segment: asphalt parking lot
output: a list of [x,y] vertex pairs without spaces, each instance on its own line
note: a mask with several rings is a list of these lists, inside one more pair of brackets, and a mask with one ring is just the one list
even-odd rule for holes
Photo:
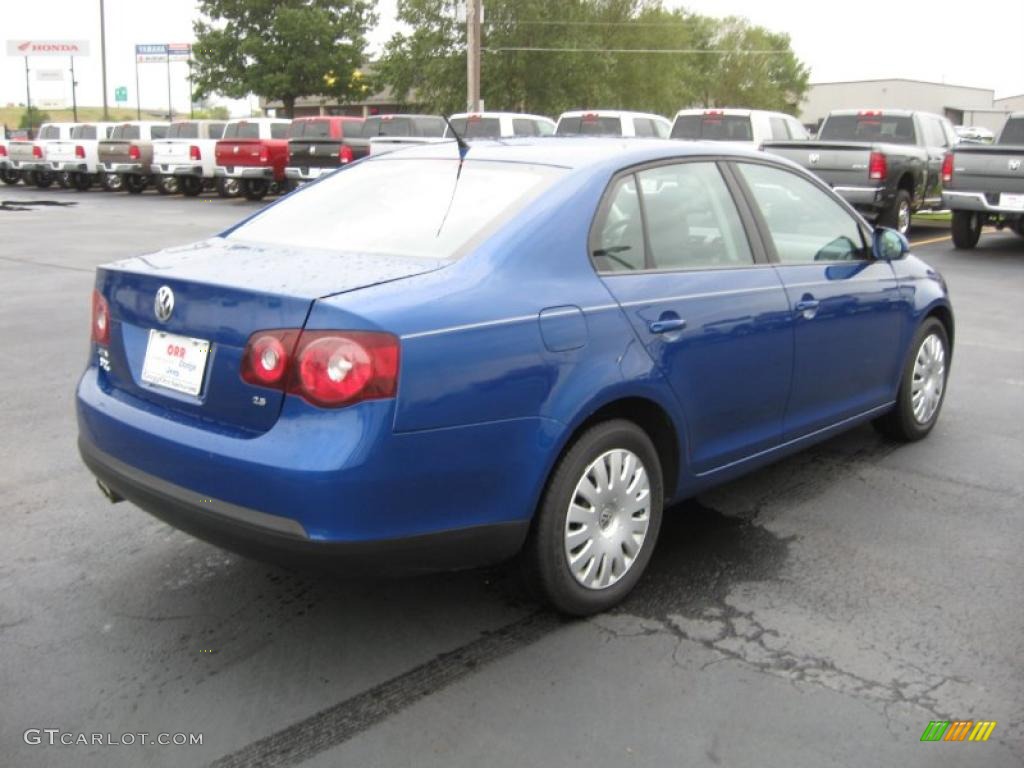
[[[957,316],[954,360],[942,419],[926,442],[898,447],[863,427],[670,510],[650,572],[629,600],[609,615],[566,622],[532,603],[509,567],[399,581],[351,581],[286,571],[227,554],[168,527],[128,504],[110,505],[100,494],[76,453],[72,392],[86,358],[93,267],[106,261],[210,235],[260,206],[241,200],[0,188],[0,323],[5,341],[0,420],[0,766],[75,766],[517,766],[1020,766],[1024,761],[1024,393],[1024,238],[988,232],[975,252],[955,252],[940,228],[914,230],[915,250],[947,276]],[[49,728],[72,733],[203,733],[202,746],[56,746],[25,744],[24,731]],[[988,743],[920,743],[929,720],[997,720]],[[23,205],[32,200],[75,205]]]

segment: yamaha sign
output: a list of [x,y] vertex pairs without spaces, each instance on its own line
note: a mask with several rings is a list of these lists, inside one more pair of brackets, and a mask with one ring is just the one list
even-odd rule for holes
[[85,40],[7,40],[7,55],[12,56],[89,56],[89,41]]

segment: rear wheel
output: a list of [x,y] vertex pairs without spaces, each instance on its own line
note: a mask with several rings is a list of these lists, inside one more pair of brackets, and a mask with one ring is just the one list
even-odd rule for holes
[[909,234],[912,212],[910,194],[905,190],[899,190],[889,207],[880,215],[878,223],[882,226],[894,229],[905,236]]
[[20,179],[20,174],[17,170],[9,169],[3,169],[0,173],[0,179],[4,184],[11,185],[17,184]]
[[164,175],[158,178],[156,186],[159,193],[163,195],[169,195],[178,194],[181,190],[178,176],[168,175]]
[[75,189],[82,191],[88,191],[91,187],[93,183],[93,178],[89,173],[78,173],[72,174],[72,183]]
[[72,180],[73,174],[68,171],[61,171],[56,174],[56,180],[59,186],[64,189],[68,189],[72,187]]
[[582,433],[562,457],[551,476],[535,518],[524,554],[529,576],[549,602],[563,612],[582,616],[604,611],[622,600],[640,579],[650,559],[659,532],[662,516],[663,492],[661,465],[656,451],[647,434],[632,422],[619,419],[601,423]]
[[240,187],[237,179],[225,178],[218,178],[216,185],[217,191],[219,196],[228,198],[237,197],[240,193]]
[[951,229],[954,246],[959,249],[973,249],[979,241],[982,228],[982,217],[974,211],[954,211],[952,215],[952,224]]
[[53,173],[44,171],[34,172],[34,181],[36,186],[41,189],[49,188],[54,182],[55,178]]
[[242,182],[242,193],[247,200],[257,201],[263,199],[268,193],[270,189],[270,183],[264,179],[244,179]]
[[123,190],[123,180],[120,174],[103,172],[100,176],[100,183],[104,190],[113,192]]
[[123,187],[131,194],[140,194],[147,188],[149,180],[148,177],[138,174],[124,174],[122,178]]
[[922,439],[931,431],[937,421],[944,398],[948,376],[949,342],[945,327],[936,317],[929,317],[918,329],[911,347],[912,354],[905,364],[895,406],[891,411],[874,421],[876,428],[886,436],[902,442],[910,442]]
[[201,178],[193,176],[184,176],[179,179],[179,186],[182,192],[185,196],[194,197],[199,195],[202,191],[203,186]]

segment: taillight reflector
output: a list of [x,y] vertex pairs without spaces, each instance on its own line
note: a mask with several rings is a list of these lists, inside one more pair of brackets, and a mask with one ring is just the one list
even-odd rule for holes
[[43,157],[42,148],[37,145],[33,145],[32,152],[33,158],[40,159]]
[[5,157],[8,155],[6,147],[0,145],[0,157]]
[[140,149],[138,146],[132,145],[129,148],[128,155],[130,160],[134,160],[136,161],[140,159]]
[[191,161],[201,161],[201,151],[199,147],[195,145],[191,145],[189,149],[189,156]]
[[75,155],[76,159],[85,159],[85,151],[84,147],[80,145],[76,145],[75,150]]
[[953,180],[954,165],[953,161],[954,159],[952,153],[948,153],[944,156],[941,173],[943,183],[949,183]]
[[352,148],[344,144],[339,148],[339,161],[344,164],[350,162],[354,159],[354,154]]
[[269,149],[266,147],[261,147],[259,151],[259,160],[261,163],[265,163],[269,162]]
[[885,155],[880,152],[871,152],[869,159],[868,171],[870,180],[884,180],[887,175],[887,161]]
[[92,297],[92,307],[91,338],[93,342],[105,346],[109,344],[110,332],[110,319],[109,306],[107,301],[98,290],[94,289]]
[[389,333],[361,331],[301,331],[294,329],[259,331],[250,337],[243,355],[241,376],[247,383],[278,389],[301,397],[314,405],[325,407],[340,407],[366,400],[393,397],[396,391],[399,362],[399,340]]

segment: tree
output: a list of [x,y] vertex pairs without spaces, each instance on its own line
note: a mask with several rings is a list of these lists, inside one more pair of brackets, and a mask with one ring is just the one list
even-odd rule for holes
[[251,93],[282,102],[286,115],[293,116],[297,97],[319,94],[345,101],[355,92],[352,75],[363,63],[367,30],[376,20],[373,0],[200,0],[199,7],[202,17],[192,24],[198,40],[194,46],[194,99],[214,93],[240,99]]
[[[483,36],[482,95],[488,108],[556,114],[571,108],[601,107],[645,110],[670,115],[683,107],[724,105],[796,110],[806,91],[808,73],[790,49],[789,38],[737,18],[717,19],[663,7],[660,0],[559,0],[488,0]],[[399,99],[412,101],[432,111],[448,113],[466,108],[465,25],[456,18],[451,0],[399,0],[399,18],[411,30],[393,36],[378,67],[380,80],[391,87]]]
[[18,125],[18,130],[37,129],[41,124],[51,120],[50,114],[35,107],[30,107],[21,114]]

